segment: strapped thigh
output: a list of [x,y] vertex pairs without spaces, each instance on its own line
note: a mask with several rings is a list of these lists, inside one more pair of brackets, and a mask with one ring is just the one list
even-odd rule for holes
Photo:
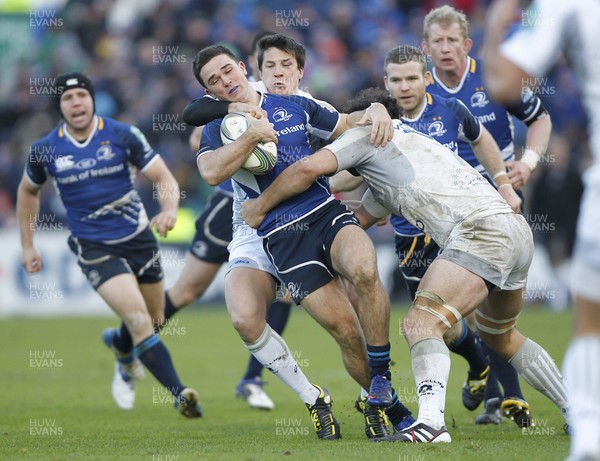
[[[475,320],[477,328],[482,332],[492,335],[501,335],[515,328],[519,314],[511,318],[499,320],[493,318],[485,314],[478,309],[475,312]],[[480,320],[482,320],[491,325],[486,325],[481,323]],[[507,325],[501,328],[500,329],[499,325]]]
[[429,313],[436,317],[441,321],[449,328],[451,328],[453,324],[459,322],[462,318],[462,316],[456,308],[446,303],[445,300],[435,293],[431,291],[417,291],[413,302],[412,307]]

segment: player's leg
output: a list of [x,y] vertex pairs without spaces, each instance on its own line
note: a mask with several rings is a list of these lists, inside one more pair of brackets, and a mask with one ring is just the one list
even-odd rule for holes
[[[498,413],[496,409],[497,403],[500,403],[501,417],[505,416],[514,421],[520,427],[529,427],[532,423],[532,417],[529,404],[524,397],[519,382],[519,376],[516,370],[505,358],[501,356],[484,342],[482,342],[481,346],[489,361],[493,372],[488,379],[491,391],[497,391],[494,393],[486,393],[486,408],[483,414],[476,419],[480,423],[499,423],[502,419],[498,417]],[[499,384],[502,385],[503,391],[500,391]]]
[[445,395],[450,367],[449,351],[443,340],[443,336],[446,330],[475,308],[488,292],[485,282],[468,270],[448,260],[436,259],[431,265],[422,279],[412,307],[403,323],[405,337],[410,347],[413,371],[416,385],[419,405],[419,415],[416,421],[437,430],[444,426]]
[[[168,351],[158,336],[154,334],[153,322],[136,278],[131,274],[122,273],[111,278],[98,287],[97,291],[105,301],[121,318],[132,335],[134,347],[134,353],[163,386],[164,386],[176,397],[181,413],[189,417],[201,417],[201,410],[197,402],[197,394],[189,392],[181,382],[174,368]],[[162,300],[162,282],[157,282],[153,288],[154,296]],[[144,287],[145,292],[149,291],[148,287]]]
[[318,396],[318,392],[299,369],[286,343],[266,322],[266,309],[273,299],[275,292],[275,283],[270,274],[258,269],[239,267],[235,267],[227,274],[225,284],[225,292],[227,307],[234,327],[240,336],[246,348],[265,366],[297,393],[305,403],[313,403]]
[[364,336],[355,312],[336,280],[332,280],[307,296],[302,301],[302,305],[305,309],[335,340],[339,345],[344,365],[349,374],[361,387],[368,388],[370,384],[369,370],[366,358],[367,354]]
[[[392,403],[393,395],[391,386],[389,329],[390,305],[389,298],[380,280],[377,268],[375,251],[372,241],[360,227],[353,225],[345,225],[337,231],[330,246],[329,254],[334,271],[338,273],[351,282],[356,290],[358,301],[357,310],[360,321],[367,343],[367,350],[371,380],[368,401],[373,406],[389,407]],[[361,257],[357,258],[358,253]]]
[[310,383],[298,365],[285,341],[265,321],[267,307],[271,302],[275,294],[275,282],[270,274],[260,269],[244,267],[232,267],[226,277],[225,292],[227,305],[233,325],[242,339],[245,347],[253,354],[255,358],[298,394],[307,407],[313,420],[318,437],[322,439],[340,439],[340,428],[331,411],[331,398],[327,390]]
[[[262,378],[262,374],[264,367],[251,353],[245,373],[240,381],[236,384],[236,396],[244,398],[252,408],[270,410],[276,407],[274,403],[264,390],[264,382]],[[277,334],[281,335],[287,323],[291,309],[291,303],[288,301],[276,301],[268,308],[267,313],[266,321]]]
[[513,290],[492,291],[488,297],[488,302],[479,307],[476,313],[477,326],[482,339],[495,351],[502,357],[508,360],[515,368],[527,383],[550,399],[566,417],[567,405],[566,388],[563,378],[554,362],[545,349],[530,339],[521,334],[516,328],[517,318],[521,311],[523,300],[523,288]]
[[[386,415],[396,431],[402,430],[414,423],[414,419],[409,409],[401,402],[394,388],[393,390],[392,400],[392,404],[388,407],[384,409]],[[364,387],[361,387],[360,394],[355,404],[356,410],[364,414],[369,427],[366,434],[372,434],[378,431],[370,424],[374,418],[368,413],[373,413],[375,407],[371,408],[367,401],[369,393]],[[338,277],[337,279],[342,289],[348,298],[354,309],[357,310],[358,298],[354,286],[347,280],[342,277]]]
[[222,264],[222,262],[213,263],[204,261],[198,258],[191,253],[187,251],[184,261],[184,267],[174,285],[169,288],[164,294],[165,302],[165,312],[164,316],[167,321],[181,309],[191,304],[204,294],[214,279]]
[[600,234],[598,230],[600,223],[600,168],[597,164],[587,171],[584,195],[581,204],[580,214],[577,226],[577,240],[574,257],[571,288],[574,298],[575,332],[564,360],[565,378],[569,384],[569,401],[571,406],[569,416],[569,424],[572,434],[570,455],[572,460],[587,459],[600,459],[600,380]]
[[[444,335],[444,340],[450,351],[462,356],[469,364],[469,368],[465,382],[462,388],[462,400],[465,407],[470,410],[477,408],[483,399],[485,394],[489,372],[488,364],[481,347],[473,332],[464,320],[453,325]],[[407,236],[395,235],[396,252],[399,258],[399,267],[411,299],[414,300],[418,286],[426,270],[440,253],[440,247],[427,235]]]
[[165,316],[167,320],[179,310],[194,302],[203,295],[214,279],[222,264],[228,261],[229,253],[227,247],[232,238],[232,197],[217,190],[207,199],[206,205],[195,221],[196,232],[185,256],[184,270],[180,274],[176,282],[165,294]]

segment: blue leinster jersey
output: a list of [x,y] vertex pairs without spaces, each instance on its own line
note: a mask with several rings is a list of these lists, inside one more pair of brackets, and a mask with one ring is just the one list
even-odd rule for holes
[[[455,98],[445,98],[427,93],[425,94],[426,103],[421,112],[414,119],[402,118],[403,123],[418,131],[428,135],[455,153],[459,155],[458,143],[464,140],[469,150],[469,157],[474,157],[470,144],[478,140],[481,134],[481,124],[467,108],[463,103]],[[421,235],[422,231],[411,224],[403,216],[392,215],[390,219],[391,224],[398,235],[408,236]],[[480,165],[476,158],[475,162]]]
[[[300,159],[312,153],[307,135],[311,134],[327,140],[335,130],[339,121],[339,113],[323,108],[312,100],[299,96],[281,96],[263,93],[259,106],[267,112],[269,119],[277,133],[278,142],[277,147],[278,159],[273,171],[263,175],[255,175],[244,169],[239,170],[233,177],[236,184],[240,186],[249,198],[255,198],[272,183],[283,170]],[[304,192],[283,202],[269,212],[258,230],[258,235],[265,236],[281,227],[298,220],[321,206],[332,198],[326,178],[320,178]],[[220,125],[222,118],[208,123],[203,130],[199,156],[223,146],[220,136]]]
[[[448,88],[438,78],[434,68],[432,73],[433,77],[433,84],[427,87],[427,91],[432,94],[447,98],[453,97],[462,101],[476,118],[483,124],[497,143],[504,161],[514,160],[513,128],[512,117],[505,107],[492,101],[485,90],[482,66],[481,62],[468,56],[467,69],[461,81],[456,87]],[[484,170],[475,157],[470,145],[461,140],[458,144],[459,155],[472,166],[483,174]]]
[[81,144],[68,133],[63,124],[32,145],[25,172],[30,181],[40,186],[51,176],[67,211],[67,222],[72,235],[79,238],[107,243],[115,243],[129,239],[146,228],[148,224],[147,214],[137,192],[134,188],[135,167],[144,171],[158,156],[152,149],[139,129],[113,120],[96,116],[94,122],[96,126],[86,141]]
[[216,186],[216,190],[217,190],[222,193],[229,196],[233,196],[233,191],[232,180],[228,179]]

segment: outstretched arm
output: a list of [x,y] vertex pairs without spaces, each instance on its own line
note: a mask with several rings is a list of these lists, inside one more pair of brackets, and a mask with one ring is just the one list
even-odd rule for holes
[[370,142],[376,147],[384,147],[392,138],[394,133],[392,120],[384,105],[380,103],[373,103],[370,107],[365,110],[357,111],[347,114],[341,114],[340,122],[337,127],[331,138],[332,141],[349,129],[372,124]]
[[500,54],[499,48],[505,37],[506,32],[510,24],[519,19],[519,0],[496,0],[488,11],[486,23],[484,43],[482,54],[485,64],[484,73],[486,86],[486,90],[494,100],[503,105],[509,105],[518,102],[523,85],[531,77],[526,72]]
[[304,191],[321,176],[333,174],[337,169],[337,160],[333,153],[326,149],[321,149],[312,155],[301,159],[283,171],[268,188],[264,190],[258,198],[246,200],[242,205],[241,214],[248,225],[254,228],[258,228],[264,219],[267,213],[280,203]]

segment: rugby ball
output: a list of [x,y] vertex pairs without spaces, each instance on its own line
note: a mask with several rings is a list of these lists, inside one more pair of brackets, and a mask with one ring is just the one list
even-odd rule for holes
[[[259,143],[241,167],[257,175],[265,174],[271,171],[274,167],[277,161],[277,145],[273,142]],[[223,144],[228,144],[239,138],[248,128],[248,124],[244,113],[230,113],[225,116],[221,122],[220,133]]]

